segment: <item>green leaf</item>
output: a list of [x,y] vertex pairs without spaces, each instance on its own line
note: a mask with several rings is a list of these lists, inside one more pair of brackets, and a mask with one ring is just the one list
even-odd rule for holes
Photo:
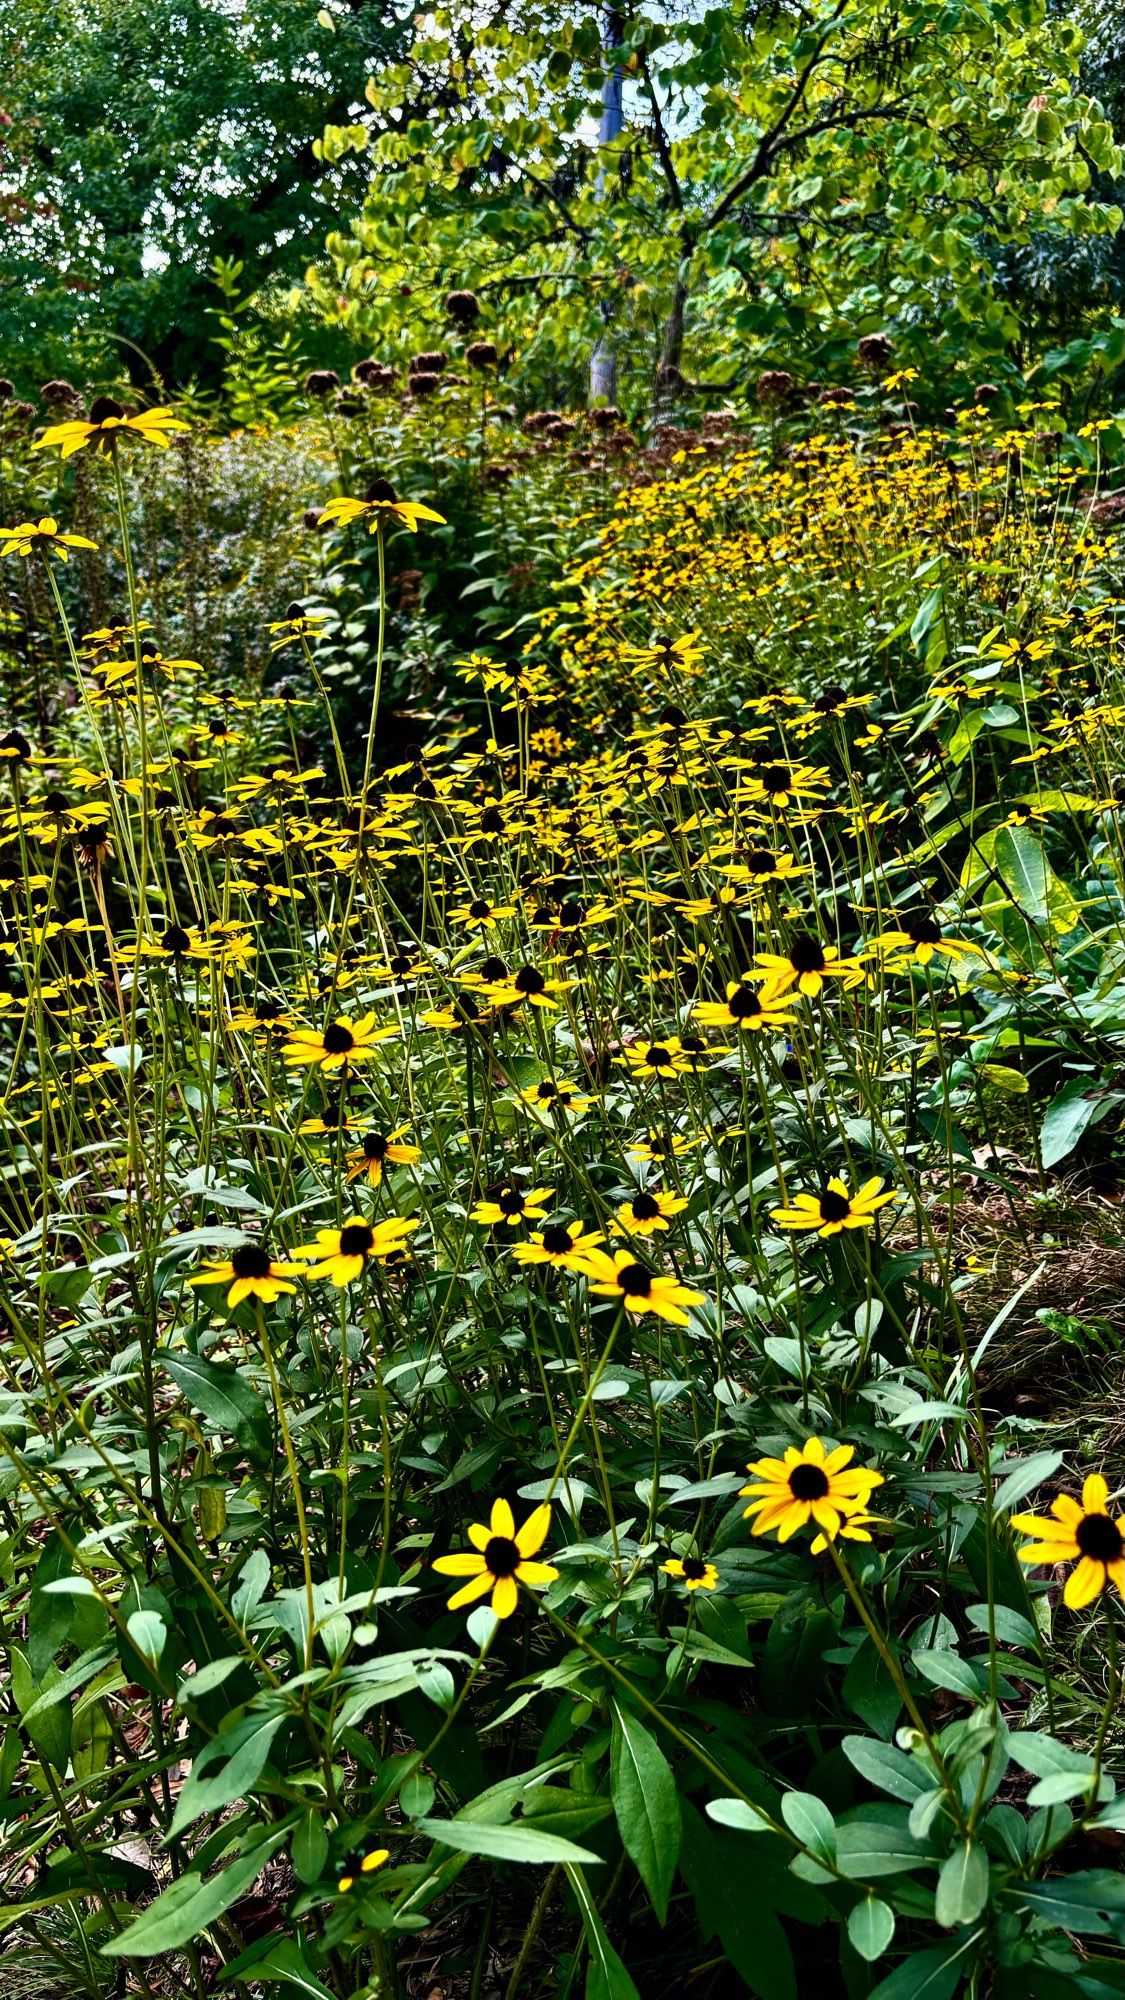
[[767,1817],[745,1801],[735,1798],[722,1798],[707,1802],[706,1809],[708,1816],[720,1824],[736,1830],[757,1833],[769,1832],[773,1830]]
[[557,1835],[543,1832],[521,1821],[501,1825],[473,1822],[464,1819],[444,1820],[425,1818],[417,1821],[417,1830],[428,1835],[437,1843],[461,1852],[495,1859],[535,1865],[572,1864],[600,1865],[602,1857]]
[[610,1943],[585,1879],[580,1869],[568,1865],[566,1871],[581,1912],[589,1956],[586,1990],[586,2000],[640,2000],[640,1995],[625,1966]]
[[870,1783],[906,1804],[910,1804],[932,1788],[933,1778],[919,1762],[891,1745],[865,1737],[850,1735],[843,1739],[842,1747],[850,1762]]
[[949,1929],[974,1921],[986,1905],[989,1892],[989,1868],[987,1855],[983,1847],[974,1840],[961,1841],[944,1862],[939,1872],[935,1901],[935,1915],[938,1923]]
[[913,1953],[871,1991],[867,2000],[950,2000],[962,1978],[961,1961],[977,1940],[971,1935],[928,1950]]
[[1090,1080],[1072,1078],[1058,1092],[1047,1108],[1040,1127],[1040,1147],[1043,1167],[1052,1168],[1074,1151],[1088,1127],[1105,1107],[1097,1098],[1085,1095]]
[[1062,1464],[1064,1454],[1060,1451],[1046,1451],[1033,1454],[1019,1463],[1006,1476],[994,1495],[994,1510],[997,1514],[1012,1510],[1040,1484],[1052,1477]]
[[301,1882],[309,1884],[319,1880],[328,1857],[329,1843],[321,1814],[311,1806],[304,1812],[293,1833],[290,1852],[294,1870]]
[[786,1825],[803,1846],[820,1860],[833,1862],[836,1854],[836,1827],[831,1813],[820,1799],[809,1793],[794,1791],[783,1795],[781,1802],[781,1812]]
[[611,1795],[623,1843],[643,1879],[660,1922],[664,1923],[681,1840],[681,1818],[673,1771],[654,1738],[629,1711],[614,1703],[611,1742]]
[[932,1684],[973,1700],[979,1699],[981,1691],[981,1683],[972,1665],[949,1650],[922,1648],[912,1655],[913,1666]]
[[72,1574],[73,1566],[70,1554],[58,1533],[52,1530],[45,1541],[36,1566],[28,1613],[28,1663],[33,1677],[39,1681],[69,1635],[75,1611],[74,1601],[62,1594],[51,1591],[45,1587]]
[[69,1700],[59,1694],[47,1705],[42,1702],[43,1696],[58,1689],[63,1676],[52,1663],[38,1682],[32,1674],[26,1650],[14,1643],[11,1649],[11,1681],[13,1697],[25,1732],[37,1754],[61,1775],[65,1773],[69,1763],[72,1728],[72,1712]]
[[287,1836],[282,1829],[206,1881],[193,1869],[166,1889],[125,1931],[101,1947],[103,1955],[145,1958],[176,1949],[199,1937],[257,1880],[266,1863]]
[[264,1462],[272,1456],[271,1421],[268,1409],[258,1392],[249,1385],[233,1365],[209,1361],[188,1353],[173,1353],[163,1350],[158,1357],[194,1408],[206,1416],[219,1431],[232,1435],[248,1454]]
[[850,1911],[847,1925],[850,1942],[859,1956],[869,1963],[883,1955],[893,1939],[896,1921],[894,1912],[886,1903],[870,1894]]
[[[263,1714],[255,1711],[208,1742],[195,1760],[180,1793],[168,1837],[174,1839],[204,1813],[218,1811],[237,1800],[249,1799],[265,1765],[274,1738],[286,1718],[282,1713]],[[211,1772],[216,1763],[222,1768]]]
[[997,831],[994,852],[995,866],[1014,902],[1023,914],[1036,924],[1046,923],[1048,916],[1048,888],[1049,872],[1040,840],[1029,827],[1018,826],[1001,826]]

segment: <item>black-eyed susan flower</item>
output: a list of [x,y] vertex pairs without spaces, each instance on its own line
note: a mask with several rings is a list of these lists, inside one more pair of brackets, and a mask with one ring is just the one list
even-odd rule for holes
[[249,1238],[234,1250],[229,1259],[210,1265],[187,1281],[193,1287],[228,1286],[226,1304],[232,1312],[245,1298],[255,1298],[272,1305],[281,1295],[295,1293],[297,1287],[288,1280],[303,1275],[303,1266],[297,1263],[273,1260],[264,1243]]
[[1034,1538],[1019,1549],[1019,1558],[1025,1563],[1050,1565],[1075,1564],[1064,1586],[1064,1601],[1069,1609],[1081,1610],[1112,1585],[1125,1598],[1125,1523],[1108,1513],[1108,1484],[1100,1474],[1090,1474],[1084,1481],[1081,1502],[1062,1493],[1051,1502],[1051,1516],[1021,1514],[1011,1517],[1011,1528]]
[[727,984],[725,1001],[698,1001],[693,1008],[693,1017],[704,1025],[753,1032],[772,1031],[792,1023],[796,1017],[789,1011],[793,998],[792,991],[785,993],[766,985],[760,991],[745,981],[734,981]]
[[124,406],[110,396],[98,396],[92,403],[88,419],[74,419],[46,428],[33,448],[42,449],[57,446],[63,459],[89,446],[98,451],[111,449],[123,436],[164,448],[168,447],[171,432],[187,432],[190,426],[164,407],[146,410],[130,415]]
[[528,1242],[517,1244],[512,1251],[513,1258],[522,1265],[546,1265],[588,1275],[591,1255],[596,1254],[605,1239],[600,1232],[589,1230],[582,1221],[574,1221],[568,1224],[553,1223],[534,1233]]
[[405,1248],[409,1236],[419,1226],[417,1218],[390,1218],[374,1224],[356,1216],[339,1229],[327,1228],[319,1230],[314,1242],[297,1248],[293,1256],[309,1261],[305,1276],[311,1279],[327,1278],[339,1289],[361,1276],[370,1261],[384,1262]]
[[680,1038],[673,1035],[654,1040],[641,1040],[626,1047],[621,1060],[628,1065],[634,1076],[640,1080],[669,1079],[689,1071],[690,1063],[683,1053]]
[[550,979],[537,967],[526,963],[512,973],[485,986],[486,997],[492,1006],[512,1008],[525,1003],[540,1009],[555,1009],[559,1004],[553,995],[566,989],[573,983],[565,979]]
[[689,1593],[699,1589],[715,1590],[719,1582],[719,1573],[715,1565],[696,1555],[682,1558],[672,1557],[660,1566],[662,1572],[682,1583]]
[[498,1619],[510,1617],[517,1607],[519,1583],[540,1588],[556,1580],[559,1572],[552,1565],[535,1560],[550,1531],[551,1509],[546,1503],[536,1508],[517,1531],[511,1506],[500,1498],[493,1503],[488,1526],[474,1522],[467,1530],[474,1552],[455,1553],[437,1558],[432,1567],[441,1574],[469,1579],[448,1601],[450,1611],[464,1607],[491,1592],[491,1609]]
[[936,955],[955,961],[966,956],[982,956],[981,948],[970,941],[946,936],[938,919],[927,910],[902,915],[897,926],[880,934],[870,949],[900,962],[904,958],[922,967],[929,965]]
[[[412,1164],[421,1159],[421,1148],[400,1142],[406,1127],[401,1127],[388,1135],[375,1131],[369,1131],[363,1135],[357,1148],[346,1155],[346,1176],[349,1183],[365,1177],[373,1188],[380,1185],[386,1166]],[[301,1130],[310,1129],[311,1121],[307,1121]]]
[[666,1231],[670,1226],[670,1219],[688,1207],[688,1199],[659,1189],[639,1191],[619,1207],[617,1212],[618,1220],[629,1233],[642,1236]]
[[544,1221],[548,1212],[546,1205],[555,1193],[554,1187],[546,1187],[524,1190],[512,1185],[505,1185],[498,1189],[495,1196],[482,1199],[471,1212],[471,1219],[481,1225],[496,1227],[518,1227],[522,1221]]
[[400,499],[391,483],[383,479],[376,479],[367,489],[362,499],[341,497],[331,500],[320,510],[318,525],[346,525],[365,520],[370,533],[396,522],[415,534],[421,521],[445,525],[445,518],[423,504]]
[[799,1529],[814,1521],[826,1539],[835,1539],[850,1518],[865,1512],[872,1493],[885,1479],[879,1471],[851,1466],[855,1447],[844,1445],[828,1451],[823,1440],[813,1436],[799,1449],[790,1445],[782,1459],[765,1457],[747,1465],[755,1480],[739,1491],[752,1502],[744,1511],[744,1518],[753,1519],[753,1536],[776,1532],[781,1543],[786,1541]]
[[616,1299],[627,1312],[636,1315],[651,1313],[673,1324],[688,1325],[689,1317],[686,1309],[703,1303],[705,1294],[690,1288],[675,1276],[655,1272],[635,1258],[630,1251],[620,1250],[611,1259],[603,1253],[594,1252],[589,1260],[590,1289],[595,1294]]
[[55,517],[45,516],[34,522],[28,521],[0,531],[3,540],[0,549],[0,557],[15,553],[25,557],[35,554],[55,554],[64,562],[68,560],[68,551],[72,549],[96,550],[97,545],[85,537],[61,532]]
[[818,1194],[800,1193],[794,1197],[791,1206],[771,1210],[771,1218],[779,1228],[796,1231],[814,1231],[824,1239],[846,1230],[871,1228],[877,1211],[898,1198],[894,1190],[884,1191],[881,1177],[872,1177],[852,1196],[843,1181],[836,1175]]
[[390,1857],[390,1849],[378,1848],[364,1854],[356,1866],[348,1866],[338,1879],[337,1890],[339,1894],[345,1895],[350,1893],[385,1864]]
[[567,1080],[547,1077],[523,1089],[521,1095],[524,1103],[543,1112],[556,1113],[579,1113],[589,1108],[592,1100],[580,1090],[578,1086]]
[[373,1012],[353,1021],[341,1016],[321,1030],[301,1028],[292,1031],[283,1055],[286,1063],[296,1066],[315,1065],[325,1069],[334,1069],[368,1059],[380,1043],[397,1035],[397,1025],[380,1028],[375,1027],[375,1016]]
[[758,952],[754,964],[761,969],[770,985],[780,993],[795,985],[800,992],[814,998],[829,978],[840,978],[847,986],[860,983],[865,975],[861,964],[840,954],[836,947],[824,945],[812,932],[796,936],[787,953]]

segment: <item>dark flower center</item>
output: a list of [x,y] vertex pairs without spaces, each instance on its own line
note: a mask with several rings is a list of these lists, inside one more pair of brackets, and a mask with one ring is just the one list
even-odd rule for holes
[[705,1576],[707,1566],[705,1562],[697,1557],[687,1557],[682,1560],[682,1574],[684,1579],[688,1581],[700,1581]]
[[808,934],[803,934],[794,940],[789,953],[789,964],[799,974],[823,972],[826,963],[822,947],[818,939]]
[[469,914],[473,919],[482,920],[489,916],[491,909],[490,903],[484,899],[474,899],[469,906]]
[[398,498],[394,486],[384,478],[377,478],[368,487],[365,492],[364,499],[368,504],[385,503],[394,504]]
[[494,983],[506,978],[508,973],[508,969],[505,961],[497,955],[485,957],[479,968],[481,977],[488,983]]
[[349,1028],[340,1023],[332,1023],[323,1032],[323,1046],[326,1053],[333,1055],[345,1055],[351,1051],[355,1045],[354,1036]]
[[1092,1513],[1083,1516],[1075,1531],[1075,1538],[1082,1555],[1104,1564],[1117,1562],[1125,1551],[1120,1529],[1108,1515]]
[[517,1217],[523,1213],[525,1203],[523,1194],[518,1190],[510,1188],[504,1188],[497,1197],[497,1205],[505,1216]]
[[260,1279],[268,1276],[271,1268],[271,1260],[269,1254],[260,1244],[248,1241],[235,1250],[231,1258],[231,1265],[236,1277],[242,1279]]
[[518,1546],[514,1540],[505,1536],[492,1536],[488,1542],[484,1554],[484,1560],[488,1571],[494,1578],[505,1578],[513,1576],[522,1559]]
[[383,1161],[387,1153],[388,1141],[383,1135],[374,1132],[366,1134],[362,1141],[362,1148],[365,1159],[370,1162],[375,1163]]
[[740,986],[730,997],[727,1004],[728,1010],[736,1020],[754,1019],[762,1010],[760,998],[756,990],[746,986]]
[[580,901],[565,901],[560,908],[558,918],[559,929],[568,929],[581,927],[585,919],[586,911],[585,907]]
[[551,1102],[560,1095],[558,1087],[549,1079],[543,1079],[536,1088],[537,1099],[542,1102]]
[[166,928],[161,937],[161,949],[173,956],[182,956],[190,949],[191,941],[189,934],[176,924]]
[[829,1481],[823,1470],[818,1466],[807,1463],[801,1463],[792,1468],[788,1476],[789,1489],[794,1499],[811,1502],[822,1499],[829,1493]]
[[355,1223],[346,1226],[340,1233],[339,1254],[345,1257],[365,1256],[369,1253],[373,1242],[373,1232],[369,1224]]
[[658,1200],[649,1192],[642,1191],[635,1196],[632,1203],[632,1210],[635,1218],[642,1221],[654,1219],[660,1215],[660,1208]]
[[902,929],[915,945],[927,944],[936,945],[942,941],[942,929],[933,917],[926,913],[902,919]]
[[51,791],[44,797],[44,810],[49,813],[55,815],[65,814],[69,809],[69,801],[65,794],[58,791]]
[[544,1249],[553,1256],[563,1255],[572,1248],[573,1241],[569,1229],[563,1225],[548,1225],[542,1232],[541,1240]]
[[504,831],[505,823],[502,813],[497,808],[488,808],[481,814],[480,825],[481,830],[488,834],[499,834]]
[[819,1206],[822,1219],[826,1222],[837,1222],[845,1220],[851,1212],[851,1204],[848,1198],[831,1189],[826,1189],[819,1195]]
[[652,1274],[640,1263],[630,1263],[621,1268],[617,1275],[617,1285],[625,1296],[648,1297],[651,1292],[653,1283]]
[[792,785],[792,773],[788,766],[781,764],[773,764],[765,767],[761,773],[761,782],[766,793],[772,796],[779,796],[788,792]]
[[517,991],[525,995],[541,994],[545,990],[546,982],[542,973],[537,968],[524,966],[515,976],[513,982]]
[[765,878],[776,873],[777,861],[772,851],[765,849],[752,849],[746,854],[745,865],[752,875]]
[[671,1066],[671,1058],[669,1050],[663,1045],[651,1045],[647,1052],[646,1061],[649,1067],[657,1068]]

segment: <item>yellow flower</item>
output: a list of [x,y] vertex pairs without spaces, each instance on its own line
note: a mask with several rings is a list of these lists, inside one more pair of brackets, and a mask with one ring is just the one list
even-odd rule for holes
[[623,1057],[637,1079],[669,1078],[687,1072],[690,1066],[682,1051],[681,1042],[679,1036],[666,1036],[657,1041],[641,1041],[626,1048]]
[[863,967],[854,960],[843,957],[835,947],[823,945],[815,935],[807,933],[796,936],[787,954],[758,952],[754,963],[767,973],[767,983],[781,994],[794,984],[801,993],[815,998],[828,978],[839,977],[848,985],[858,984],[864,977]]
[[810,1438],[799,1452],[793,1445],[787,1449],[783,1460],[764,1458],[749,1464],[747,1469],[756,1476],[754,1482],[739,1490],[752,1501],[744,1512],[744,1518],[756,1517],[752,1530],[754,1536],[777,1531],[779,1542],[785,1542],[798,1530],[814,1520],[827,1540],[835,1539],[849,1519],[865,1513],[872,1491],[884,1481],[880,1472],[859,1468],[846,1469],[854,1455],[854,1446],[840,1446],[828,1453],[821,1438]]
[[[347,1179],[349,1183],[365,1176],[373,1188],[379,1186],[386,1165],[411,1164],[421,1159],[421,1149],[415,1146],[399,1144],[402,1132],[407,1128],[403,1127],[387,1136],[372,1130],[363,1136],[357,1149],[347,1154]],[[311,1121],[306,1121],[301,1130],[310,1129]]]
[[471,1212],[471,1220],[486,1226],[518,1226],[521,1221],[543,1221],[547,1213],[545,1205],[555,1193],[554,1188],[546,1187],[524,1191],[511,1185],[504,1185],[493,1199],[483,1199]]
[[252,1297],[271,1305],[283,1294],[294,1294],[297,1288],[287,1280],[303,1274],[300,1264],[273,1261],[266,1247],[259,1241],[249,1239],[232,1252],[230,1259],[210,1266],[186,1281],[191,1287],[229,1285],[226,1304],[233,1311],[245,1298]]
[[36,450],[57,445],[64,459],[91,444],[95,450],[111,449],[123,433],[147,443],[166,448],[174,431],[187,432],[190,427],[166,408],[156,408],[129,415],[124,406],[109,396],[98,396],[91,406],[89,420],[73,419],[47,428],[36,443]]
[[597,1231],[586,1232],[586,1227],[580,1220],[567,1224],[551,1224],[533,1234],[529,1242],[517,1244],[512,1253],[515,1260],[522,1265],[546,1264],[588,1275],[591,1257],[605,1240]]
[[418,1218],[390,1218],[373,1225],[356,1216],[339,1229],[327,1228],[319,1230],[315,1242],[297,1248],[293,1255],[310,1261],[306,1274],[310,1279],[327,1278],[339,1289],[363,1274],[369,1261],[384,1261],[404,1249],[409,1236],[418,1226]]
[[510,1505],[500,1498],[493,1503],[488,1526],[472,1523],[467,1532],[475,1553],[456,1553],[437,1558],[432,1567],[441,1574],[470,1579],[448,1601],[449,1610],[459,1609],[491,1592],[491,1608],[496,1618],[507,1618],[515,1611],[518,1600],[518,1583],[539,1587],[552,1583],[559,1575],[556,1567],[532,1560],[542,1547],[550,1530],[551,1508],[544,1504],[534,1510],[518,1531]]
[[1099,1474],[1090,1474],[1084,1481],[1081,1504],[1069,1495],[1058,1495],[1052,1503],[1052,1518],[1026,1514],[1012,1516],[1011,1528],[1035,1538],[1018,1550],[1021,1562],[1052,1565],[1075,1562],[1064,1588],[1064,1603],[1073,1610],[1083,1609],[1112,1584],[1125,1598],[1125,1534],[1122,1522],[1108,1514],[1108,1482]]
[[375,1016],[372,1012],[353,1022],[342,1016],[322,1030],[301,1028],[294,1030],[286,1046],[285,1061],[291,1065],[317,1065],[324,1069],[333,1069],[364,1060],[373,1054],[378,1044],[399,1034],[397,1026],[375,1029]]
[[363,499],[340,497],[330,501],[320,510],[319,524],[347,525],[362,520],[367,520],[369,531],[374,533],[394,520],[416,534],[420,520],[445,525],[445,518],[422,504],[400,500],[390,482],[378,478],[368,488]]
[[618,1219],[631,1234],[644,1236],[668,1230],[670,1218],[688,1208],[687,1197],[677,1196],[658,1190],[641,1190],[620,1206],[617,1212]]
[[791,1023],[796,1017],[788,1010],[792,1003],[792,994],[786,994],[767,984],[760,992],[744,981],[728,982],[725,1002],[699,1002],[693,1008],[693,1017],[705,1025],[758,1032],[774,1030]]
[[869,951],[876,953],[883,952],[891,956],[905,952],[912,961],[922,967],[926,967],[937,954],[954,961],[965,955],[983,956],[979,946],[965,940],[944,937],[940,923],[929,911],[923,911],[902,916],[897,927],[880,934]]
[[662,1572],[682,1582],[687,1591],[692,1592],[698,1589],[714,1590],[718,1586],[719,1574],[716,1566],[698,1557],[672,1558],[661,1565]]
[[589,1260],[588,1273],[596,1281],[590,1285],[593,1293],[618,1299],[626,1311],[635,1314],[651,1313],[673,1324],[687,1325],[690,1319],[685,1309],[702,1303],[705,1295],[685,1285],[677,1277],[652,1272],[627,1250],[621,1250],[611,1259],[603,1253],[593,1252]]
[[357,1872],[359,1877],[368,1876],[384,1865],[390,1857],[390,1851],[384,1847],[366,1853],[359,1862],[358,1871],[352,1870],[341,1875],[337,1884],[338,1893],[347,1894],[356,1886]]
[[37,552],[45,555],[54,552],[64,562],[68,560],[68,550],[74,548],[95,550],[97,545],[85,537],[60,532],[57,522],[52,516],[44,516],[35,522],[27,521],[7,529],[0,529],[0,535],[4,538],[0,557],[16,552],[25,557]]
[[823,1238],[838,1235],[843,1231],[870,1227],[878,1210],[898,1198],[894,1190],[880,1194],[883,1184],[880,1176],[869,1179],[854,1195],[850,1195],[842,1179],[834,1176],[819,1194],[801,1193],[795,1196],[792,1207],[771,1210],[771,1218],[779,1228],[799,1231],[814,1230]]

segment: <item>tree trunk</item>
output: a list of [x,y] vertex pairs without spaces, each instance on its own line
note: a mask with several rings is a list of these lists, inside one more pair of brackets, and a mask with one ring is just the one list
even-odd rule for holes
[[[622,32],[621,15],[614,7],[607,9],[603,41],[605,64],[602,98],[603,107],[599,130],[599,143],[603,145],[618,137],[623,127],[622,73],[616,58]],[[608,329],[613,306],[608,298],[602,298],[601,309],[605,329],[592,350],[589,367],[589,403],[591,407],[617,405],[617,360]],[[608,203],[605,172],[603,167],[597,175],[596,192],[599,202]]]
[[685,308],[688,296],[688,260],[685,256],[678,269],[654,378],[652,409],[654,423],[670,421],[680,398],[683,380],[681,370],[683,349]]

